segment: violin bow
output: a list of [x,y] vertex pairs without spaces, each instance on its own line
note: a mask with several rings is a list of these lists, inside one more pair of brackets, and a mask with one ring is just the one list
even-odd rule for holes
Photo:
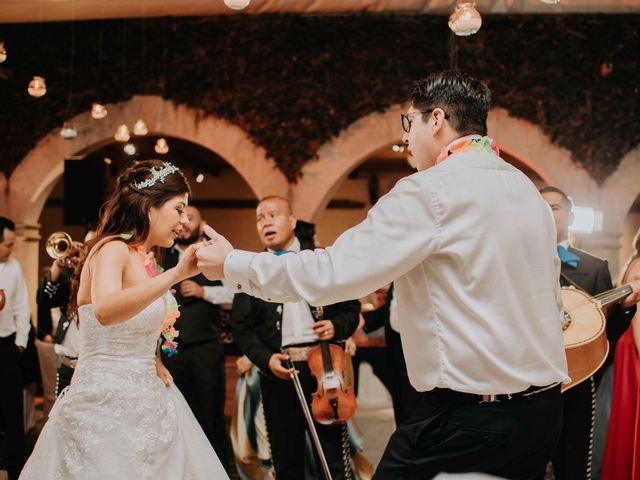
[[331,474],[316,430],[310,410],[305,398],[299,378],[292,361],[288,359],[288,367],[292,369],[290,376],[292,380],[305,417],[315,447],[321,464],[324,475],[326,480],[332,480]]

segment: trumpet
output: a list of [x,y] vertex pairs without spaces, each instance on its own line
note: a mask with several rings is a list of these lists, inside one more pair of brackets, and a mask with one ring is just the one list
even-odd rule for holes
[[60,267],[65,268],[73,268],[75,265],[75,261],[84,245],[80,242],[74,242],[69,234],[63,231],[57,231],[50,235],[46,242],[46,253],[57,262]]

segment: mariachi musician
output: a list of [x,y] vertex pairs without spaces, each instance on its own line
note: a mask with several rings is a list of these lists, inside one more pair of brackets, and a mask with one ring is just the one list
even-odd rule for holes
[[[563,428],[557,451],[552,460],[556,480],[590,478],[593,458],[593,433],[595,421],[595,400],[596,384],[604,366],[595,375],[563,393],[564,409]],[[571,221],[572,199],[561,190],[555,187],[545,187],[539,191],[552,210],[557,232],[558,254],[561,261],[561,275],[560,282],[563,287],[572,287],[577,288],[592,296],[613,289],[607,262],[569,245],[568,230]],[[640,299],[640,293],[636,282],[632,287],[634,292],[609,308],[607,312],[606,333],[610,346],[610,357],[612,357],[617,340],[628,327],[636,311],[636,304]]]
[[[304,460],[306,421],[290,376],[293,369],[287,367],[289,358],[294,363],[308,404],[316,387],[316,382],[309,369],[307,362],[308,354],[322,341],[336,342],[347,339],[357,328],[360,303],[356,300],[323,307],[322,320],[315,321],[313,314],[315,310],[304,302],[271,303],[243,294],[239,294],[234,297],[232,316],[232,328],[234,339],[239,348],[260,370],[260,377],[263,406],[273,462],[277,479],[304,479]],[[302,244],[295,234],[296,219],[291,212],[289,202],[284,198],[273,196],[261,200],[256,209],[258,234],[266,249],[276,255],[296,253],[305,248],[313,248],[313,244],[306,242]],[[344,425],[322,425],[315,422],[316,430],[333,479],[353,479],[349,449],[348,434]]]

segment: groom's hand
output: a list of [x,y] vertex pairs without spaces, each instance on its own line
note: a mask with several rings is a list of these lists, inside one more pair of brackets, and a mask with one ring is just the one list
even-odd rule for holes
[[210,238],[196,251],[197,261],[197,266],[208,279],[213,280],[220,280],[224,278],[224,263],[227,256],[233,249],[233,246],[221,235],[208,225],[205,225],[203,229],[205,234]]

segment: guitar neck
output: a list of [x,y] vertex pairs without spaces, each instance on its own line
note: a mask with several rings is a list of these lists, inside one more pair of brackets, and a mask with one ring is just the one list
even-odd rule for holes
[[608,305],[625,297],[633,292],[632,288],[628,284],[623,286],[610,290],[594,296],[594,300],[595,298],[600,304],[602,308]]

